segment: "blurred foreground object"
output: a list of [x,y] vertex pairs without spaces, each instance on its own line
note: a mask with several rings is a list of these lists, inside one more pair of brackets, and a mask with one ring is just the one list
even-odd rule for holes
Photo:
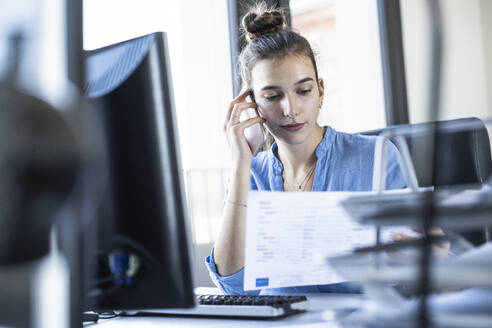
[[49,250],[49,232],[57,212],[66,200],[74,186],[77,174],[81,164],[80,150],[68,124],[61,114],[44,102],[14,89],[4,84],[0,84],[0,202],[2,209],[0,213],[0,265],[16,264],[38,258],[47,254]]
[[89,239],[96,234],[91,230],[96,226],[95,220],[99,210],[97,200],[106,182],[101,138],[98,120],[91,107],[84,104],[73,88],[70,100],[64,108],[59,109],[6,83],[0,82],[0,227],[0,325],[31,327],[82,327],[82,316],[88,271],[92,267],[85,261],[91,252]]

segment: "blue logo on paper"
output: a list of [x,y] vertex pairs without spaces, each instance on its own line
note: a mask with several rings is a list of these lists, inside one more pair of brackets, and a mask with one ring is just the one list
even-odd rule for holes
[[256,278],[256,287],[264,287],[268,286],[269,282],[269,278]]

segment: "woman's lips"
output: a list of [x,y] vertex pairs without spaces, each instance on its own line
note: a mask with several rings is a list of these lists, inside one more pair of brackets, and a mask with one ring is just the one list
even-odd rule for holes
[[290,132],[294,132],[300,130],[304,125],[304,123],[298,123],[296,124],[292,124],[280,126],[283,128],[289,131]]

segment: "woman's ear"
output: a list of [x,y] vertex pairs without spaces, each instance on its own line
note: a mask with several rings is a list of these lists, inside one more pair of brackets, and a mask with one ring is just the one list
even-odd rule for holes
[[318,87],[320,98],[320,109],[321,107],[323,102],[324,94],[324,80],[322,78],[318,78]]

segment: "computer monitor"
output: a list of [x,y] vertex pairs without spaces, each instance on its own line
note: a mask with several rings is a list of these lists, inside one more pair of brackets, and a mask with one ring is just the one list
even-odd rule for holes
[[194,300],[190,254],[191,249],[181,161],[166,34],[158,32],[85,53],[86,77],[85,93],[101,116],[106,137],[110,185],[107,204],[111,210],[100,217],[98,227],[98,251],[99,265],[97,278],[92,279],[90,294],[96,297],[96,310],[131,310],[173,307],[193,307]]

